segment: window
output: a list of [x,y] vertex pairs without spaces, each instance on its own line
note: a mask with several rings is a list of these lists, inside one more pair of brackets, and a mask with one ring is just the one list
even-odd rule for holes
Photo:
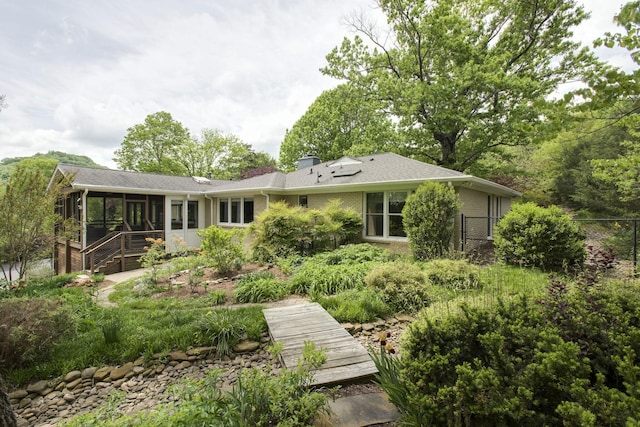
[[365,205],[366,209],[366,219],[365,230],[366,236],[375,237],[406,237],[402,221],[402,211],[404,207],[409,193],[406,191],[395,191],[393,192],[385,192],[367,193]]
[[308,206],[308,196],[306,195],[300,195],[298,198],[298,205],[302,207],[307,208]]
[[254,216],[254,204],[253,199],[247,199],[244,199],[243,208],[243,222],[246,224],[253,222]]
[[247,224],[252,222],[254,217],[254,202],[252,198],[220,198],[218,202],[219,211],[218,218],[218,223],[233,224]]
[[180,200],[171,200],[171,230],[183,229],[183,202]]
[[220,199],[219,202],[219,222],[222,223],[228,223],[229,221],[229,200],[227,199]]
[[188,227],[190,229],[198,228],[198,201],[188,201],[187,207]]

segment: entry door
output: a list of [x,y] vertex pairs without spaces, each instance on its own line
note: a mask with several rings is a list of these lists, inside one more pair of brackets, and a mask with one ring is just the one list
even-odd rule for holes
[[133,231],[145,231],[145,225],[144,221],[145,215],[145,201],[127,201],[126,210],[126,220],[129,225]]

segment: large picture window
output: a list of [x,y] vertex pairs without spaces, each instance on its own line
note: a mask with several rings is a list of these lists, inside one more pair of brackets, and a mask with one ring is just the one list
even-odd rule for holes
[[253,198],[219,198],[218,205],[219,210],[218,215],[218,222],[222,224],[248,224],[252,222],[254,218],[254,205]]
[[392,192],[383,192],[367,193],[366,196],[365,206],[366,210],[365,215],[366,219],[365,230],[366,236],[371,237],[406,237],[402,221],[402,211],[405,205],[409,193],[406,191],[394,191]]

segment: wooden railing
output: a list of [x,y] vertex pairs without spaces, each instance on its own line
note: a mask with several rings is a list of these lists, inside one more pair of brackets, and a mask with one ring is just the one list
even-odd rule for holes
[[127,257],[140,256],[144,254],[144,248],[149,245],[145,238],[163,238],[165,232],[161,231],[121,231],[111,233],[83,249],[81,252],[85,258],[85,264],[90,270],[91,274],[113,262],[119,260],[121,264],[121,271],[125,271],[125,262]]

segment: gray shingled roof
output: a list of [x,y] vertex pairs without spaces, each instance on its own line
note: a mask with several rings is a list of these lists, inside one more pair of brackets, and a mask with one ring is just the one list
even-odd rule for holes
[[184,177],[150,173],[144,173],[107,169],[103,169],[63,164],[58,164],[57,169],[65,175],[74,174],[73,187],[78,188],[87,188],[102,191],[126,191],[131,192],[137,190],[144,192],[165,193],[169,192],[184,193],[202,193],[212,190],[213,186],[228,182],[217,180],[197,180],[191,177]]
[[211,180],[204,182],[188,177],[93,168],[68,165],[58,165],[58,169],[64,174],[75,173],[73,186],[77,188],[90,188],[99,191],[142,191],[160,193],[205,193],[210,195],[265,191],[280,193],[305,191],[310,192],[324,192],[349,191],[356,188],[393,184],[418,184],[426,180],[449,182],[465,182],[501,193],[515,196],[520,194],[515,191],[495,183],[456,171],[411,159],[392,153],[384,153],[359,157],[346,157],[330,162],[325,162],[288,173],[276,172],[238,181]]
[[213,191],[217,193],[223,193],[253,189],[270,190],[327,189],[333,187],[360,186],[389,183],[399,183],[420,182],[428,179],[441,180],[469,177],[463,173],[411,159],[392,153],[386,153],[359,157],[346,157],[330,162],[325,162],[289,173],[276,172],[236,182],[226,183],[216,187]]

